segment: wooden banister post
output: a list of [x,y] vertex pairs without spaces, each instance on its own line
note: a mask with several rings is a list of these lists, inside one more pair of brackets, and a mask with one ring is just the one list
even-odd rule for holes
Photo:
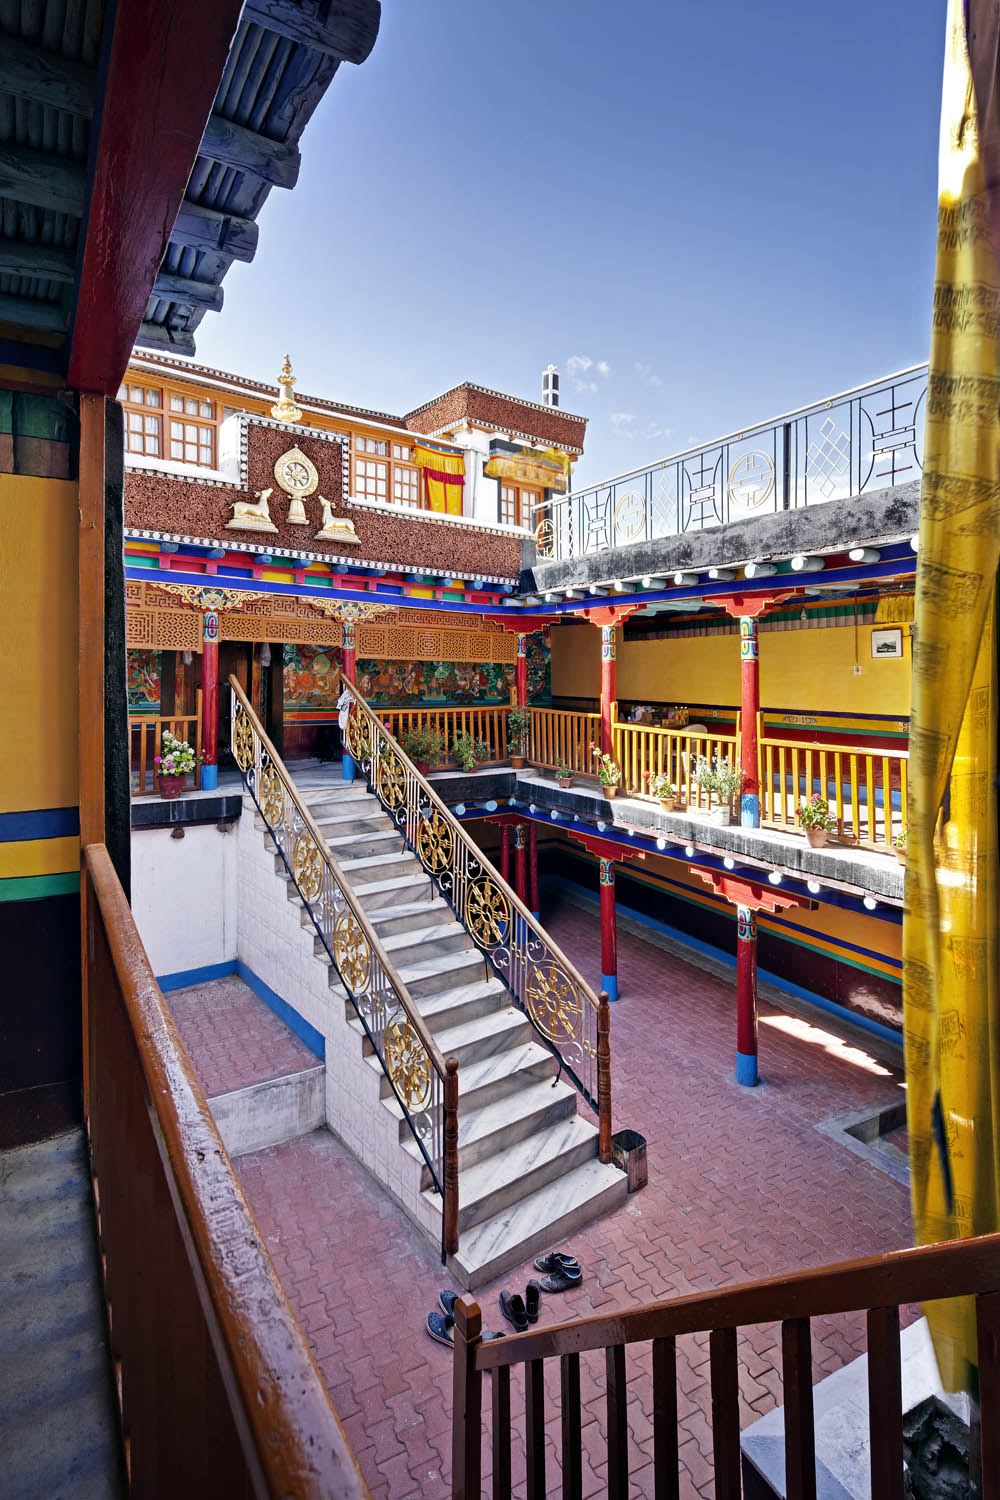
[[599,996],[597,1061],[598,1069],[599,1151],[600,1163],[607,1164],[612,1160],[611,1140],[612,1130],[611,1078],[610,1057],[610,1008],[608,992],[602,990]]
[[458,1117],[459,1095],[458,1062],[455,1057],[448,1057],[445,1064],[446,1072],[444,1087],[444,1229],[443,1242],[446,1256],[457,1253],[459,1242],[459,1169],[458,1146]]
[[476,1350],[481,1339],[482,1319],[478,1304],[470,1298],[461,1297],[455,1302],[454,1323],[453,1406],[452,1433],[452,1500],[481,1500],[482,1373],[475,1370]]

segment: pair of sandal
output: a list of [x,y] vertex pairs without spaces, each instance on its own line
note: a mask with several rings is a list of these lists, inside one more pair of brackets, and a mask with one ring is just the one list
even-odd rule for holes
[[[433,1311],[427,1316],[426,1326],[428,1334],[437,1341],[449,1347],[454,1347],[454,1307],[460,1293],[450,1290],[442,1290],[439,1294],[439,1303],[440,1311]],[[504,1337],[502,1333],[484,1329],[481,1336],[483,1342]]]
[[566,1291],[579,1284],[582,1278],[582,1269],[577,1258],[564,1252],[554,1251],[535,1259],[534,1264],[537,1269],[545,1273],[540,1280],[529,1280],[523,1299],[519,1294],[502,1291],[499,1300],[502,1314],[513,1326],[516,1332],[523,1332],[538,1321],[541,1292],[556,1293]]

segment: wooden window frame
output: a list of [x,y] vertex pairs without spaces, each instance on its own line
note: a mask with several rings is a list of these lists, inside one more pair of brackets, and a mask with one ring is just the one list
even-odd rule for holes
[[[397,505],[402,509],[429,509],[420,468],[411,460],[415,441],[397,441],[390,437],[370,437],[366,434],[353,434],[351,440],[352,468],[352,495],[359,500]],[[368,462],[384,464],[386,472],[386,496],[370,495],[362,486],[363,475],[359,472],[359,465]],[[398,493],[405,475],[406,487],[412,492],[414,499],[404,498]],[[372,444],[384,449],[379,453],[363,445]],[[396,451],[404,449],[409,456],[404,458]]]
[[[500,478],[498,482],[498,520],[501,525],[517,526],[526,529],[530,526],[530,511],[533,506],[538,507],[543,503],[544,490],[520,485]],[[512,520],[505,512],[505,496],[508,492],[514,494],[514,517]]]
[[[125,450],[139,457],[155,457],[184,465],[192,469],[216,469],[218,462],[218,433],[223,419],[221,402],[197,389],[167,381],[159,382],[146,377],[134,378],[127,371],[121,388],[141,387],[145,391],[156,391],[160,397],[160,406],[119,398],[125,414]],[[145,416],[156,415],[160,418],[159,447],[155,454],[129,447],[129,414],[141,413]],[[197,441],[198,458],[174,457],[171,452],[172,438],[171,423],[180,423],[186,427],[192,426],[210,434],[209,444]],[[212,416],[175,411],[171,407],[171,398],[179,398],[185,401],[196,401],[211,406]],[[210,461],[203,460],[200,449],[210,446]],[[186,436],[181,440],[186,448],[190,443]]]

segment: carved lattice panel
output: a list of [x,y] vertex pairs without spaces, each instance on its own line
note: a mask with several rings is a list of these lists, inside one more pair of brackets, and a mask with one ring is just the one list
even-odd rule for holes
[[128,608],[126,612],[126,646],[159,650],[202,651],[202,616],[192,611],[136,608]]
[[508,632],[449,628],[436,630],[415,629],[407,625],[387,625],[359,624],[358,631],[358,654],[361,658],[379,660],[438,660],[456,662],[511,664],[516,660],[516,636]]
[[255,642],[281,642],[318,645],[332,647],[341,645],[342,631],[339,622],[315,617],[300,619],[238,612],[220,614],[220,638],[224,640]]

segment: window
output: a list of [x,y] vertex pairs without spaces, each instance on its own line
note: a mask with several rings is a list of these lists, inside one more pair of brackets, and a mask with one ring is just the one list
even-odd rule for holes
[[355,440],[355,447],[358,452],[385,456],[388,451],[388,446],[385,441],[362,437]]
[[173,460],[211,468],[215,465],[215,404],[200,398],[169,393],[169,457]]
[[399,464],[393,464],[393,499],[398,503],[412,507],[419,507],[419,473],[418,469]]
[[158,456],[161,451],[161,417],[158,409],[162,409],[162,393],[159,389],[130,384],[122,386],[117,397],[125,408],[124,419],[126,451],[139,454]]
[[533,507],[539,503],[540,495],[538,491],[523,489],[517,486],[501,483],[500,494],[500,524],[527,526],[532,524]]
[[421,502],[420,470],[411,463],[413,449],[410,443],[389,441],[370,437],[356,436],[353,441],[355,455],[353,495],[358,498],[385,502],[389,501],[412,508],[420,508]]
[[374,460],[359,460],[355,464],[355,491],[357,496],[364,499],[386,501],[388,497],[388,463]]

